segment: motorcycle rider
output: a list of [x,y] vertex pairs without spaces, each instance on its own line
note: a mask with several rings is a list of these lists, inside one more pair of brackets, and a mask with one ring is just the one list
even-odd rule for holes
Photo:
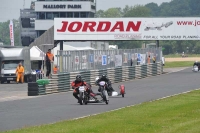
[[74,89],[73,94],[73,95],[78,101],[79,103],[79,96],[78,98],[79,91],[79,87],[82,86],[86,86],[87,88],[87,90],[90,95],[91,96],[96,100],[98,99],[94,96],[96,96],[95,92],[94,94],[91,88],[92,86],[89,84],[83,81],[81,75],[77,75],[76,78],[76,80],[71,83],[72,88]]
[[199,66],[200,68],[200,66],[198,61],[195,61],[193,65],[193,67],[196,66],[198,67],[198,72],[200,70]]
[[86,82],[83,81],[81,75],[77,75],[76,78],[76,80],[71,83],[72,88],[75,89],[73,91],[73,95],[79,102],[79,96],[78,98],[79,91],[79,87],[82,86],[86,86]]
[[[106,89],[109,91],[107,92],[111,92],[115,91],[112,87],[111,82],[104,73],[97,81],[96,79],[96,85],[98,85],[101,81],[105,81],[107,84],[108,85]],[[98,90],[100,93],[100,88]]]

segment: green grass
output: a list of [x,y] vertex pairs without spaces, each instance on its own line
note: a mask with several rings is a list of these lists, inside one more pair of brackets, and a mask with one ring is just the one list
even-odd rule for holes
[[[162,55],[166,58],[180,58],[181,56],[181,54],[171,54],[167,55]],[[189,56],[187,57],[200,57],[200,54],[185,54]]]
[[[152,102],[148,102],[138,105],[132,107],[128,107],[120,110],[89,117],[87,118],[77,120],[73,120],[61,122],[55,124],[38,126],[37,127],[33,127],[12,131],[7,132],[10,133],[199,133],[200,129],[200,103],[199,105],[200,99],[200,90],[194,91],[189,93],[180,95],[157,101]],[[122,98],[118,100],[123,100]],[[100,108],[102,106],[97,106]]]
[[182,67],[192,67],[194,63],[194,61],[175,61],[173,62],[165,62],[165,64],[164,68],[169,68]]

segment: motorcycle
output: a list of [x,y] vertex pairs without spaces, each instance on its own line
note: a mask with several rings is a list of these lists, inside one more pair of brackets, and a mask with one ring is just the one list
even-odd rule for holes
[[125,91],[125,86],[124,85],[120,85],[117,87],[121,90],[120,91],[119,93],[115,91],[111,92],[108,92],[108,95],[112,97],[117,96],[122,96],[124,99]]
[[[79,89],[79,101],[80,105],[83,105],[83,102],[86,106],[88,103],[101,103],[105,102],[107,105],[109,102],[108,95],[107,91],[106,91],[104,86],[105,86],[105,82],[103,83],[104,82],[100,82],[99,85],[99,86],[101,90],[101,92],[96,94],[96,96],[91,96],[91,94],[88,87],[86,86],[80,86]],[[98,96],[98,95],[102,98],[98,99],[95,97]],[[95,95],[94,93],[93,95]]]
[[192,70],[194,72],[198,72],[198,66],[195,65]]
[[[108,96],[113,97],[118,96],[122,96],[124,99],[125,93],[125,87],[122,83],[122,85],[119,85],[118,87],[120,90],[119,94],[117,91],[113,91],[113,92],[108,91]],[[100,77],[96,77],[95,81],[97,81],[99,78]],[[106,83],[106,88],[108,86]]]

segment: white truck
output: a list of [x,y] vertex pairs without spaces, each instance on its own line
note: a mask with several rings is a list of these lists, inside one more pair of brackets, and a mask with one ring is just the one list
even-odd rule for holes
[[12,81],[16,81],[16,69],[19,63],[21,62],[24,67],[25,70],[24,75],[24,80],[26,83],[27,79],[27,77],[30,73],[31,75],[31,69],[30,52],[30,48],[28,47],[0,47],[0,69],[1,67],[0,76],[0,82],[1,84],[5,82],[10,83]]

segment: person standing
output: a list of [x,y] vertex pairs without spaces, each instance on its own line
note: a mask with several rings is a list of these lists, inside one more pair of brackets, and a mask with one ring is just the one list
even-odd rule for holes
[[153,59],[153,63],[156,63],[156,56],[154,56]]
[[25,82],[24,81],[24,66],[23,68],[22,63],[19,63],[19,65],[16,69],[17,83],[18,84],[20,79],[21,79],[21,83]]
[[149,65],[150,63],[150,55],[149,54],[147,61]]
[[51,68],[51,62],[55,61],[54,60],[54,56],[51,52],[51,49],[48,49],[48,52],[46,54],[46,66],[47,72],[46,73],[46,77],[50,78]]
[[56,64],[53,69],[53,73],[56,74],[58,73],[58,68]]

